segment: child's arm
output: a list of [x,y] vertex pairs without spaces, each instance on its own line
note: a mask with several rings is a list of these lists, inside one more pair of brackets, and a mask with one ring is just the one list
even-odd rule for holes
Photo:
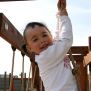
[[[72,29],[71,22],[68,16],[66,15],[68,15],[65,7],[61,7],[60,5],[62,4],[59,5],[59,2],[58,2],[57,6],[58,4],[59,15],[60,13],[59,18],[59,23],[60,21],[59,26],[60,26],[59,33],[59,40],[54,42],[52,46],[50,46],[43,52],[42,53],[40,58],[44,58],[40,60],[44,60],[43,62],[45,65],[46,66],[52,67],[52,66],[57,64],[61,61],[63,61],[64,58],[70,48],[72,44],[73,38]],[[64,0],[59,0],[59,1],[63,1]],[[39,60],[41,59],[37,59]],[[60,60],[58,60],[59,58]],[[47,67],[43,67],[45,68]]]
[[66,8],[66,0],[59,0],[57,4],[58,10],[58,26],[57,33],[58,31],[57,35],[58,33],[57,37],[58,35],[58,40],[62,40],[67,39],[72,40],[73,39],[72,26],[71,22],[68,16],[68,14]]
[[64,18],[69,18],[65,16],[68,16],[68,14],[66,8],[66,0],[59,0],[57,4],[58,9],[57,16],[57,29],[55,34],[56,34],[54,38],[54,42],[56,40],[60,40],[61,35],[60,37],[60,35],[63,33],[61,33],[62,31],[62,27],[64,23],[61,23],[64,22],[66,20],[63,21],[63,16],[64,16],[66,17]]

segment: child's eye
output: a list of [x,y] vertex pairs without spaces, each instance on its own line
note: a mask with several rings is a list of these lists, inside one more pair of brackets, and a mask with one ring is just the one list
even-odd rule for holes
[[37,39],[33,39],[33,42],[35,42],[39,39],[35,38]]
[[43,34],[42,37],[47,37],[48,35],[47,34]]

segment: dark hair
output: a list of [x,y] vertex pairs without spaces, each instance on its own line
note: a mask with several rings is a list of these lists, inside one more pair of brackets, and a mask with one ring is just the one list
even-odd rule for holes
[[47,26],[42,23],[38,22],[31,22],[27,24],[25,29],[29,28],[27,27],[32,27],[33,28],[37,25],[41,27],[46,27],[44,28],[48,29]]
[[29,27],[34,28],[35,28],[36,25],[41,27],[45,27],[48,31],[49,32],[50,32],[46,25],[40,22],[31,22],[26,25],[23,35],[26,42],[27,41],[26,38],[26,32]]

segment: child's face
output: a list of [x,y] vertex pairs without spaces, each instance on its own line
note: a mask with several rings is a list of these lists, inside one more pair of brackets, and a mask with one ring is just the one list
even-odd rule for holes
[[27,46],[30,50],[30,52],[36,52],[34,53],[38,54],[44,50],[48,48],[48,46],[50,46],[51,45],[53,40],[52,41],[52,36],[48,30],[44,27],[41,27],[36,25],[34,28],[29,27],[27,30],[27,31],[26,35],[27,33],[26,37],[27,41]]

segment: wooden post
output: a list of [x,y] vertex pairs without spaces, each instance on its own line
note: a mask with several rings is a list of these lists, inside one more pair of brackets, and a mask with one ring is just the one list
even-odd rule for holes
[[26,73],[24,73],[24,91],[25,91],[26,87],[26,79],[27,81],[26,77]]
[[[91,35],[89,38],[89,51],[91,51]],[[89,65],[89,70],[91,73],[91,62]]]
[[[83,66],[83,55],[79,55],[81,56],[78,56],[75,57],[74,55],[74,59],[76,59],[76,62],[78,66],[79,64],[78,75],[80,85],[81,91],[86,91],[87,87],[86,89],[87,85],[87,82],[86,84],[87,80],[87,71],[86,67]],[[78,58],[79,59],[75,58],[78,57]]]
[[[83,66],[83,60],[84,54],[85,56],[88,52],[88,47],[86,46],[72,46],[71,49],[73,57],[77,64],[78,66],[79,64],[78,74],[79,80],[81,81],[79,81],[81,89],[81,91],[88,91],[86,90],[87,88],[87,68]],[[68,53],[69,55],[69,52]]]
[[11,73],[9,73],[9,86],[10,84]]
[[[89,91],[91,91],[91,63],[89,63]],[[90,52],[91,50],[91,35],[89,38],[89,48],[88,46]]]
[[4,76],[4,91],[6,91],[6,82],[7,76],[6,78],[7,75],[5,71]]

